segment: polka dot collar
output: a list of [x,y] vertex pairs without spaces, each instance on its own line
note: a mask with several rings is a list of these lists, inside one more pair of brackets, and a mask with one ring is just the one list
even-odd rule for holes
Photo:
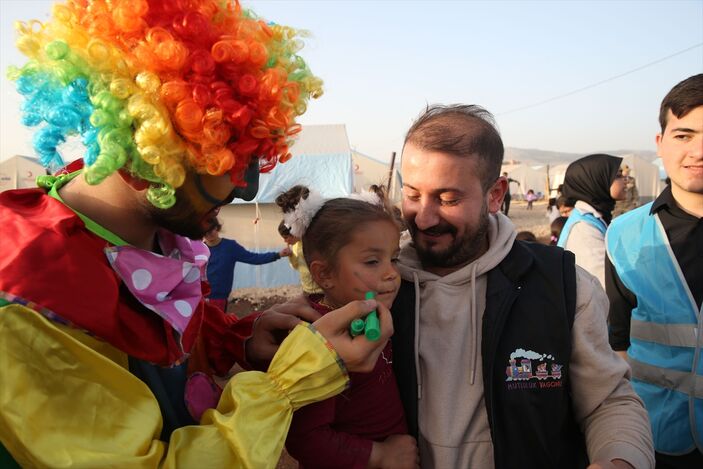
[[201,280],[205,279],[209,250],[201,241],[194,241],[161,229],[157,235],[163,255],[129,246],[111,246],[104,249],[105,253],[110,264],[136,299],[167,322],[182,336],[202,297]]

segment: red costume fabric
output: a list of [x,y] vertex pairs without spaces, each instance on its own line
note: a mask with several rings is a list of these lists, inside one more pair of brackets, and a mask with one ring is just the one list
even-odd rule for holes
[[[367,468],[373,441],[382,441],[390,435],[407,433],[407,427],[398,389],[392,367],[392,351],[391,344],[389,340],[371,373],[350,373],[350,387],[340,395],[321,402],[308,405],[295,412],[286,443],[287,450],[300,464],[301,468],[309,469],[316,468]],[[310,305],[322,314],[329,312],[329,308],[320,304],[321,295],[312,295],[309,299]]]
[[[130,356],[161,366],[175,365],[187,358],[197,343],[201,346],[209,364],[217,374],[224,375],[235,362],[245,363],[244,342],[251,334],[254,316],[238,320],[233,316],[226,315],[220,309],[201,301],[182,337],[182,347],[175,338],[175,332],[170,325],[135,299],[110,266],[103,250],[110,243],[85,228],[84,222],[69,208],[39,188],[4,192],[0,196],[0,291],[28,300],[47,310],[50,319],[71,325],[109,343]],[[210,288],[207,284],[202,283],[204,296]]]

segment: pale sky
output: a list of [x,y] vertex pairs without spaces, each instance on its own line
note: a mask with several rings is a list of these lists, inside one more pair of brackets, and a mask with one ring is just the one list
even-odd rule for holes
[[[677,82],[703,71],[703,0],[591,1],[338,1],[241,1],[267,20],[311,31],[301,55],[325,82],[325,95],[311,104],[301,124],[345,124],[352,147],[379,160],[388,160],[392,151],[400,151],[405,131],[427,103],[476,103],[495,113],[506,146],[588,154],[598,150],[653,150],[660,100]],[[21,65],[25,60],[14,48],[13,20],[47,19],[52,2],[41,0],[0,0],[0,65],[3,70],[0,93],[0,160],[16,154],[33,155],[30,132],[18,123],[19,97],[4,73],[10,64]],[[583,91],[536,106],[529,106],[587,87]],[[590,86],[634,70],[638,70],[594,87]],[[661,60],[688,48],[687,52]]]

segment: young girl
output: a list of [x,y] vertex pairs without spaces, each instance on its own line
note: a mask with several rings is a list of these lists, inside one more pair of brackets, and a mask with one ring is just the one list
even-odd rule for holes
[[[284,214],[284,221],[293,235],[302,239],[304,257],[314,280],[322,289],[324,293],[308,296],[308,302],[323,315],[354,300],[364,299],[366,291],[374,291],[377,301],[390,308],[399,289],[400,277],[395,265],[399,249],[399,228],[382,194],[368,193],[358,199],[338,198],[325,201],[317,194],[302,186],[295,186],[276,199]],[[367,374],[350,373],[350,389],[332,399],[303,407],[294,414],[286,445],[289,452],[305,468],[339,467],[350,468],[383,467],[405,460],[409,461],[405,466],[413,467],[417,456],[414,440],[408,437],[404,415],[392,369],[392,352],[390,340],[372,372]]]
[[534,192],[533,189],[529,189],[527,193],[525,198],[527,202],[527,210],[532,210],[533,203],[536,199],[537,201],[537,196]]
[[547,216],[550,224],[556,219],[560,217],[559,210],[557,206],[557,198],[549,198],[548,201],[547,212]]
[[291,266],[294,270],[298,271],[303,292],[306,295],[322,293],[322,289],[314,282],[308,268],[303,255],[302,241],[290,233],[290,229],[283,220],[279,223],[278,232],[289,247],[290,253],[288,259]]

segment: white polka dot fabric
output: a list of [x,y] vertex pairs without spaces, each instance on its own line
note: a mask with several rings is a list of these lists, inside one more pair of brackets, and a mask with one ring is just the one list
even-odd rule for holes
[[172,326],[179,334],[183,334],[202,297],[201,282],[205,277],[209,251],[202,242],[188,239],[163,230],[158,233],[161,252],[170,253],[166,256],[128,246],[115,246],[106,248],[105,252],[109,263],[131,292],[143,305],[157,314]]

